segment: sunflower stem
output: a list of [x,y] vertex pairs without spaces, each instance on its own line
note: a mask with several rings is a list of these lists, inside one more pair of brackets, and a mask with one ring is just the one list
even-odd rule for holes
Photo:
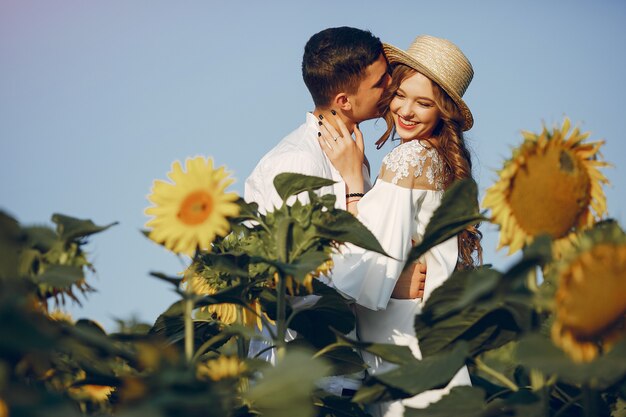
[[277,326],[277,338],[275,342],[277,346],[277,359],[280,360],[284,357],[286,344],[285,342],[286,330],[286,277],[279,273],[277,307],[277,318],[276,322]]
[[588,385],[586,384],[582,387],[584,414],[585,417],[595,417],[599,415],[598,402],[597,393]]
[[512,391],[515,392],[519,391],[519,387],[513,382],[504,375],[485,364],[483,361],[478,358],[474,358],[474,362],[477,369],[492,377],[507,387]]
[[[244,343],[244,338],[240,335],[237,339],[237,343],[238,357],[244,360],[247,356],[247,351],[246,347]],[[241,326],[245,326],[244,320],[244,316],[243,307],[238,304],[236,308],[237,314],[237,323],[241,325]]]
[[[287,277],[282,271],[278,271],[277,306],[277,338],[276,343],[277,347],[277,360],[279,361],[284,357],[286,346],[285,338],[286,334],[286,283]],[[292,230],[293,220],[289,218],[284,218],[278,226],[277,235],[277,245],[279,261],[287,265],[290,261],[291,232]]]
[[192,316],[193,304],[193,291],[191,283],[192,275],[189,268],[185,272],[186,285],[185,292],[184,315],[184,343],[185,355],[187,362],[191,362],[193,358],[193,352],[194,332]]

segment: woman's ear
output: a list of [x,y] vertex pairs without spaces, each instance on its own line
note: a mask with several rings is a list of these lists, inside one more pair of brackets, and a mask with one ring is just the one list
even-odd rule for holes
[[352,108],[351,102],[350,102],[349,98],[346,93],[338,93],[334,98],[332,102],[332,104],[335,108],[340,109],[344,111],[350,111]]

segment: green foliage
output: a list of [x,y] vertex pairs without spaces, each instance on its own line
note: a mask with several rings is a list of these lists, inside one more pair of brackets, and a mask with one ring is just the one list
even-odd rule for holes
[[[574,363],[547,335],[553,320],[554,295],[559,283],[553,277],[552,241],[544,236],[525,248],[523,256],[502,272],[489,266],[457,271],[431,294],[414,323],[423,359],[417,360],[408,347],[359,341],[346,336],[355,329],[356,319],[350,304],[330,286],[311,277],[325,274],[332,253],[346,241],[379,253],[385,253],[373,235],[350,213],[335,208],[335,196],[318,196],[317,189],[334,184],[326,179],[283,173],[274,183],[285,204],[268,213],[259,213],[257,205],[238,200],[240,215],[230,220],[232,233],[214,241],[210,252],[198,252],[183,277],[154,272],[150,275],[171,284],[181,296],[151,323],[119,322],[119,332],[109,334],[92,320],[53,320],[47,309],[49,300],[77,299],[74,291],[89,292],[88,271],[94,269],[82,248],[88,238],[111,227],[58,214],[52,216],[56,229],[45,226],[23,226],[10,216],[0,212],[0,406],[6,402],[11,416],[89,415],[144,416],[324,416],[365,417],[368,403],[405,398],[446,385],[463,364],[469,364],[474,387],[454,387],[442,400],[424,409],[406,409],[405,416],[456,417],[623,415],[626,396],[626,342],[623,338],[591,363]],[[476,184],[468,180],[450,186],[427,228],[423,240],[411,252],[409,262],[470,225],[487,220],[478,212]],[[359,352],[368,352],[394,365],[390,371],[367,377],[353,398],[341,398],[320,389],[320,378],[331,375],[349,375],[367,368]],[[249,342],[257,337],[276,349],[276,366],[247,356]],[[605,236],[624,235],[616,222],[604,222],[588,233]],[[212,290],[204,295],[191,292],[190,279],[197,279]],[[296,330],[299,337],[286,344],[286,329]],[[237,312],[228,322],[219,308]],[[260,324],[269,332],[264,337],[254,328]],[[305,192],[303,201],[293,197]]]

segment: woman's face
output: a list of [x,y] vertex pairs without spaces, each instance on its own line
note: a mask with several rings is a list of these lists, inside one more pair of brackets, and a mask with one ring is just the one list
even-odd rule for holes
[[396,130],[403,142],[415,139],[426,139],[431,138],[434,130],[437,126],[440,120],[441,113],[435,102],[433,88],[431,80],[420,73],[415,73],[402,81],[390,104],[390,110],[393,116]]

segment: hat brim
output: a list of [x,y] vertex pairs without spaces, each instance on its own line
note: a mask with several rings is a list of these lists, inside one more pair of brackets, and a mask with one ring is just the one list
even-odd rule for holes
[[464,122],[462,127],[463,131],[470,130],[474,122],[472,114],[469,108],[459,95],[455,93],[452,89],[447,86],[445,82],[414,58],[403,50],[387,43],[383,43],[383,49],[388,62],[391,64],[401,63],[410,67],[426,76],[439,85],[450,97],[458,106],[464,118]]

